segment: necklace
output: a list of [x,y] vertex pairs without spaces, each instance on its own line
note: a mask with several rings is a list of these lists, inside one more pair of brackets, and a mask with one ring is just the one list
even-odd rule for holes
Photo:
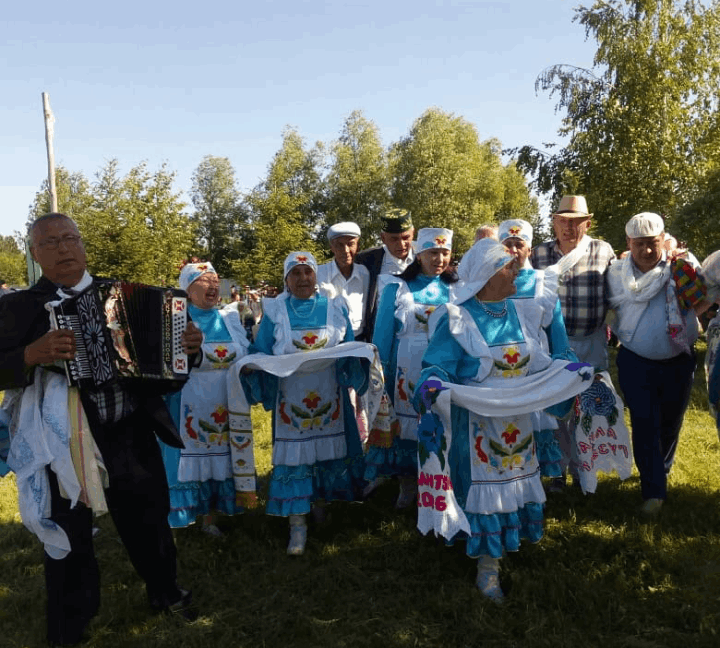
[[481,308],[489,315],[494,318],[500,318],[504,317],[507,313],[507,301],[504,299],[502,308],[500,311],[496,311],[486,305],[486,303],[482,301],[479,301]]
[[287,302],[290,308],[295,315],[299,319],[307,319],[311,317],[314,311],[317,304],[317,299],[315,294],[312,299],[313,301],[313,305],[310,311],[307,315],[301,316],[297,311],[293,305],[292,302],[293,297],[291,295],[288,299]]

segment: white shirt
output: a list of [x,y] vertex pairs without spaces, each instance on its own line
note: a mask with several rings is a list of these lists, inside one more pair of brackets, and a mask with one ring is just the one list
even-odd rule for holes
[[320,292],[328,297],[342,296],[347,304],[350,322],[352,326],[355,338],[364,331],[364,323],[363,319],[366,299],[368,293],[370,277],[368,269],[360,264],[354,262],[352,272],[349,278],[345,279],[334,259],[328,263],[318,266],[317,280]]
[[394,256],[389,250],[386,245],[383,245],[384,255],[380,274],[386,274],[397,275],[402,273],[410,264],[414,259],[414,251],[412,245],[406,258],[402,260]]

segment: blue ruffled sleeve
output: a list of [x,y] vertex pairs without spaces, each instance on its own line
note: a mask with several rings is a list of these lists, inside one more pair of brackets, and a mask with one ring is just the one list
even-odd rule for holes
[[570,346],[562,313],[560,301],[557,298],[553,311],[552,320],[549,326],[544,329],[548,338],[550,355],[554,359],[562,359],[577,362],[578,358]]

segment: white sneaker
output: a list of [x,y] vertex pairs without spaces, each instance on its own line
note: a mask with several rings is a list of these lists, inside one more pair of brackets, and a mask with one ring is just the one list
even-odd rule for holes
[[483,595],[495,603],[499,604],[504,601],[504,594],[500,586],[499,578],[499,574],[497,570],[484,568],[479,565],[476,581],[476,586]]
[[400,492],[396,501],[395,506],[396,509],[403,509],[409,507],[417,502],[417,480],[413,478],[408,479],[404,478],[400,478]]
[[654,516],[658,514],[663,506],[664,500],[657,498],[652,498],[645,500],[641,508],[641,513],[646,516]]
[[[307,528],[304,516],[290,516],[290,538],[286,553],[291,556],[300,556],[304,554],[307,537]],[[294,518],[300,518],[300,521],[293,519]]]
[[202,532],[207,535],[212,537],[219,538],[225,537],[223,533],[215,524],[206,524],[202,526]]

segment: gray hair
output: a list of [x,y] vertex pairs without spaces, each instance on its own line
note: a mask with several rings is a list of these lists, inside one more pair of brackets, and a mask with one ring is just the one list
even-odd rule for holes
[[40,225],[51,220],[62,219],[68,220],[77,226],[73,220],[73,219],[66,215],[58,212],[52,212],[36,218],[29,226],[28,231],[29,241],[30,247],[33,247],[35,242],[35,232]]

